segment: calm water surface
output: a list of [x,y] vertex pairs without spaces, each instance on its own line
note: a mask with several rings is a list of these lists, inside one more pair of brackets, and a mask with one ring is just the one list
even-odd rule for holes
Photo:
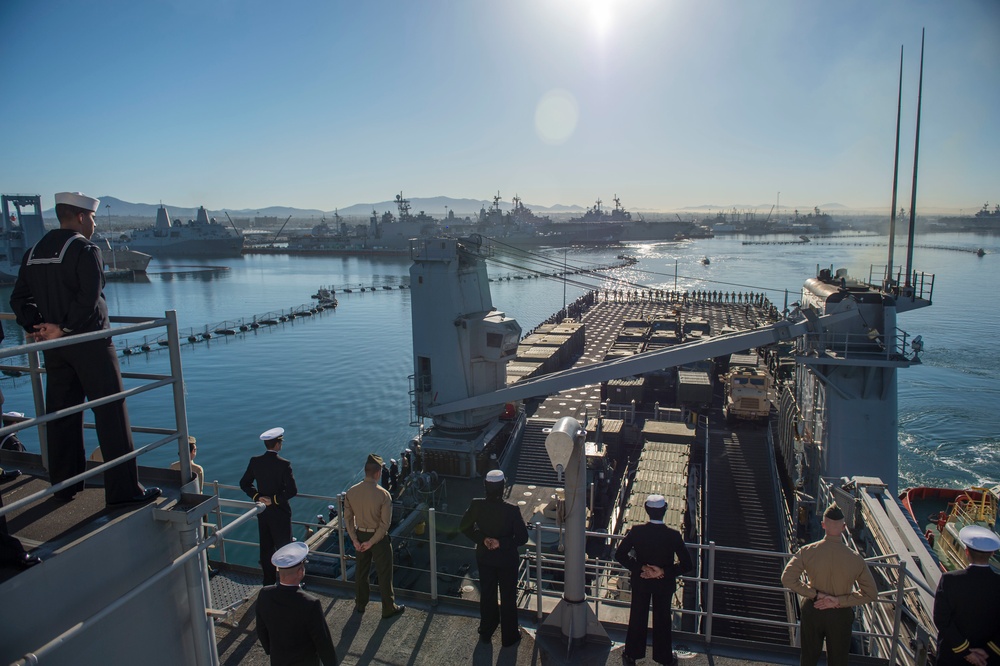
[[[155,261],[150,265],[148,281],[108,283],[106,294],[112,315],[155,315],[176,309],[183,334],[307,303],[321,284],[338,288],[339,309],[246,334],[181,346],[189,427],[200,443],[198,459],[209,480],[236,485],[249,457],[263,450],[257,434],[276,425],[286,428],[285,456],[291,460],[302,492],[333,495],[360,478],[365,453],[372,451],[394,458],[415,433],[409,425],[408,377],[412,372],[409,290],[342,293],[344,287],[396,285],[408,282],[409,259],[269,256],[252,255],[234,259]],[[997,271],[1000,242],[996,237],[956,234],[919,237],[914,259],[915,269],[936,274],[933,307],[900,317],[899,327],[925,340],[924,364],[899,372],[900,485],[965,485],[1000,480],[1000,382],[1000,354],[988,346],[1000,323],[1000,298],[988,287]],[[821,266],[847,267],[853,276],[867,277],[870,264],[885,265],[885,238],[840,238],[810,245],[742,245],[743,238],[730,236],[679,243],[635,244],[624,251],[639,257],[640,263],[609,275],[652,287],[673,288],[676,261],[678,288],[765,291],[777,305],[798,300],[802,282]],[[492,283],[494,304],[529,330],[563,306],[564,286],[560,280],[504,280]],[[133,425],[172,426],[172,415],[166,396],[155,392],[128,400]],[[589,266],[614,262],[621,250],[560,250],[541,251],[553,265]],[[0,379],[8,410],[31,411],[30,388],[25,378]],[[167,354],[158,350],[121,359],[124,371],[166,372]],[[295,507],[297,519],[306,519],[322,509],[322,502],[304,500]],[[162,449],[144,458],[144,464],[169,464],[177,455]],[[982,258],[942,247],[985,248],[989,254]],[[513,268],[490,264],[490,277],[513,274]],[[8,323],[6,345],[19,343],[19,330]],[[570,301],[584,291],[570,282],[564,289]],[[0,289],[2,308],[8,311],[9,287]],[[897,264],[906,258],[897,250]]]

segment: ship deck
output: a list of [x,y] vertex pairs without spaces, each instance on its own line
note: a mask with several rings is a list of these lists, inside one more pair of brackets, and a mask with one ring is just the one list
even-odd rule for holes
[[[391,620],[381,621],[375,596],[365,615],[354,614],[353,585],[312,577],[306,579],[307,590],[321,599],[340,664],[377,664],[405,666],[460,664],[524,666],[568,664],[591,666],[620,663],[625,631],[625,624],[604,623],[614,643],[609,647],[582,646],[567,652],[565,644],[550,637],[537,636],[534,614],[521,613],[522,639],[516,648],[501,648],[498,631],[491,645],[477,641],[478,611],[475,603],[452,600],[432,606],[429,599],[398,594],[396,602],[407,605],[407,611]],[[216,635],[221,664],[225,666],[264,666],[270,663],[257,639],[253,600],[258,588],[252,587],[260,575],[234,570],[222,572],[213,579],[213,595],[229,587],[250,598],[229,617],[216,622]],[[760,664],[798,664],[798,649],[769,646],[765,652],[754,646],[730,641],[719,641],[708,647],[698,635],[674,632],[674,647],[682,664],[693,666],[754,666]],[[650,649],[640,664],[654,664]],[[878,662],[861,659],[858,664]]]
[[[12,512],[6,516],[8,532],[20,540],[24,548],[44,561],[61,555],[109,522],[126,519],[132,513],[153,503],[106,507],[104,491],[97,478],[87,482],[87,486],[70,502],[61,502],[52,497]],[[3,451],[0,455],[0,462],[6,470],[19,469],[22,475],[1,485],[5,504],[11,504],[49,486],[47,473],[41,465],[41,457],[37,454]],[[180,500],[181,494],[178,471],[139,466],[140,480],[144,485],[161,487],[162,495],[154,501],[157,506],[163,507]],[[18,568],[0,564],[0,584],[19,573]]]

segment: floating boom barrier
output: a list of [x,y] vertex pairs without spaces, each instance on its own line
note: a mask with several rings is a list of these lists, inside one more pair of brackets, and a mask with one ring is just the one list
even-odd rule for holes
[[[195,344],[218,337],[238,336],[264,328],[275,326],[301,318],[314,316],[328,310],[335,310],[338,304],[337,300],[331,297],[319,299],[318,303],[295,306],[291,308],[272,311],[237,320],[227,320],[214,324],[209,324],[198,328],[192,327],[179,334],[181,343]],[[169,346],[165,333],[154,337],[144,336],[140,343],[131,342],[127,339],[122,339],[119,351],[124,356],[149,352]]]

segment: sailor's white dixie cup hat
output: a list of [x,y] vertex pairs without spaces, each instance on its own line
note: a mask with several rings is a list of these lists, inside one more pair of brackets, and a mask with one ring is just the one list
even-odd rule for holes
[[94,212],[99,211],[100,200],[86,195],[79,192],[60,192],[55,194],[55,204],[66,204]]
[[646,507],[654,509],[663,508],[667,507],[666,501],[664,496],[659,494],[652,494],[647,497],[645,504]]
[[284,429],[280,427],[278,427],[267,430],[260,434],[259,438],[263,441],[269,441],[281,438],[283,437]]
[[292,542],[275,551],[271,558],[271,562],[277,569],[285,569],[295,567],[304,561],[309,552],[309,546],[303,542]]
[[970,549],[982,552],[992,552],[1000,550],[1000,537],[993,531],[985,527],[976,525],[971,525],[961,529],[959,533],[959,538],[962,543]]
[[505,478],[504,474],[501,470],[497,469],[489,471],[485,477],[485,481],[491,483],[497,483],[504,482]]

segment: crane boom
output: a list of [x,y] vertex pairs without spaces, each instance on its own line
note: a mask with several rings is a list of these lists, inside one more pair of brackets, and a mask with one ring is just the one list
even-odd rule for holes
[[709,340],[678,344],[666,349],[585,366],[554,373],[493,392],[479,395],[450,403],[430,407],[428,413],[434,416],[553,394],[572,388],[677,366],[790,339],[835,323],[841,323],[859,316],[856,309],[818,317],[810,317],[796,323],[784,321],[748,331],[717,336]]
[[291,215],[289,215],[284,222],[278,231],[275,235],[274,240],[273,238],[272,243],[276,242],[281,233],[287,224],[287,222],[291,219]]

